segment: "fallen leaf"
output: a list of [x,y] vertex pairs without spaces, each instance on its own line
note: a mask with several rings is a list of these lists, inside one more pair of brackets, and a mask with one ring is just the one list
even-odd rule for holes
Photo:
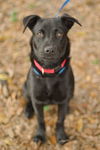
[[56,137],[55,136],[51,136],[50,139],[51,144],[54,144],[52,145],[56,144]]
[[86,76],[86,81],[91,81],[91,76],[87,75],[89,76]]
[[8,118],[7,117],[4,113],[0,112],[0,123],[7,123],[8,122]]
[[90,124],[92,124],[96,123],[97,120],[92,117],[89,117],[87,118]]
[[0,73],[0,80],[8,80],[9,79],[9,75],[5,73]]
[[76,35],[82,37],[86,35],[87,33],[83,31],[75,33],[78,34]]
[[78,132],[82,131],[83,127],[83,119],[82,118],[78,120],[76,126],[77,131],[80,131]]
[[97,95],[95,91],[91,91],[93,92],[90,92],[90,96],[93,98],[96,98]]
[[9,37],[5,35],[1,35],[0,38],[0,42],[2,42],[8,39]]
[[62,147],[65,148],[61,150],[80,150],[78,141],[71,141],[67,143]]
[[10,138],[6,138],[4,141],[5,144],[8,145],[12,145],[13,143],[13,142]]

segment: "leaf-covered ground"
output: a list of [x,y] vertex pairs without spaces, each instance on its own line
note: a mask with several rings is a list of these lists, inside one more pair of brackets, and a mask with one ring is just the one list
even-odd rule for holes
[[25,104],[22,94],[22,86],[26,77],[26,75],[30,65],[29,58],[29,51],[30,49],[28,44],[31,34],[29,30],[26,31],[24,35],[22,32],[23,28],[22,20],[24,16],[31,14],[36,14],[40,15],[44,17],[50,17],[55,16],[58,9],[64,0],[27,0],[0,0],[0,150],[66,150],[100,150],[100,43],[100,0],[72,0],[66,7],[62,12],[67,12],[71,15],[75,17],[80,21],[83,26],[81,28],[76,24],[70,32],[69,31],[69,36],[71,40],[71,54],[72,58],[71,62],[74,71],[76,84],[75,95],[73,99],[70,103],[70,112],[68,116],[66,116],[65,125],[67,134],[70,136],[69,142],[63,146],[59,146],[56,142],[54,128],[55,130],[55,126],[57,110],[56,106],[49,106],[45,111],[45,118],[47,130],[47,143],[43,145],[37,145],[32,141],[32,137],[36,131],[37,123],[35,115],[30,121],[26,119],[23,113],[23,109]]

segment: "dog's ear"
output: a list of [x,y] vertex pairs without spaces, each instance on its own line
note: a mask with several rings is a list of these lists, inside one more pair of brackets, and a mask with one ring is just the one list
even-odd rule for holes
[[69,30],[74,24],[75,23],[80,24],[78,25],[82,26],[77,19],[74,18],[67,14],[65,14],[61,16],[61,19],[65,26],[66,26],[67,30]]
[[23,19],[24,29],[23,31],[24,33],[27,27],[31,30],[32,30],[32,29],[36,23],[40,18],[39,16],[35,15],[29,15],[31,16],[27,16]]

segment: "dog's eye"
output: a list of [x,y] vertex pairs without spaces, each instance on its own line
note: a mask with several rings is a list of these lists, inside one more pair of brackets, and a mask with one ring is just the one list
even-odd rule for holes
[[61,38],[59,37],[63,37],[63,33],[57,32],[56,35],[56,37]]
[[41,31],[40,31],[37,33],[37,37],[42,38],[44,37],[44,33]]

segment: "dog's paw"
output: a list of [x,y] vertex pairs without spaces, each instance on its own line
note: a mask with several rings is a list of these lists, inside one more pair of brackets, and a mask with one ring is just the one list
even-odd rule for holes
[[27,104],[24,110],[24,112],[25,116],[29,119],[33,117],[34,113],[34,111],[32,105],[28,104]]
[[33,141],[37,143],[40,142],[41,143],[45,143],[46,141],[46,137],[43,135],[36,135],[33,137]]
[[68,142],[69,141],[69,137],[64,133],[60,134],[58,134],[57,137],[57,143],[61,144],[62,145]]

